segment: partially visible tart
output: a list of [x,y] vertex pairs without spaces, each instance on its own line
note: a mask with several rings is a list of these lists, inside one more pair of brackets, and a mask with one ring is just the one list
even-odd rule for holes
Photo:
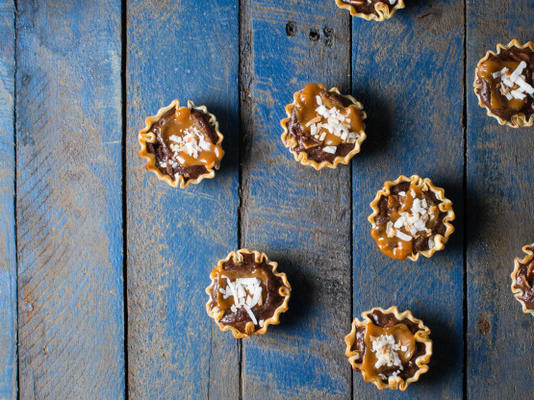
[[213,178],[224,154],[221,146],[224,136],[220,133],[218,123],[214,115],[208,112],[206,106],[196,106],[189,100],[187,107],[180,107],[178,100],[173,100],[169,106],[160,109],[157,114],[146,119],[146,126],[139,133],[139,141],[141,145],[140,156],[147,159],[146,169],[153,172],[162,180],[174,187],[186,188],[190,183],[196,184],[206,178]]
[[522,45],[516,40],[512,40],[508,45],[497,44],[497,53],[490,51],[478,63],[475,74],[474,89],[481,107],[486,108],[488,116],[496,118],[501,125],[507,125],[514,128],[525,126],[532,126],[534,122],[534,43],[530,42]]
[[328,167],[336,168],[339,163],[348,164],[353,156],[360,152],[361,143],[366,139],[364,120],[366,115],[361,104],[350,95],[341,95],[337,88],[326,90],[322,84],[310,83],[303,89],[294,94],[294,101],[285,108],[288,117],[280,121],[284,131],[281,137],[282,141],[294,156],[295,160],[304,165],[309,165],[318,170]]
[[392,17],[396,10],[401,9],[405,7],[404,0],[336,0],[336,4],[341,8],[348,9],[352,16],[363,18],[366,20],[370,20],[383,21]]
[[526,255],[523,259],[515,258],[515,267],[511,275],[512,282],[511,289],[514,294],[514,296],[522,305],[523,312],[534,316],[534,244],[523,246],[523,250]]
[[257,334],[266,334],[269,325],[279,324],[279,315],[287,310],[291,288],[285,273],[276,273],[277,263],[269,260],[265,254],[245,249],[241,249],[236,252],[231,252],[225,259],[220,261],[210,275],[211,283],[205,292],[210,296],[206,307],[208,315],[214,319],[222,331],[231,330],[235,338],[242,338]]
[[354,319],[351,331],[345,338],[346,348],[345,354],[353,369],[359,371],[366,382],[372,382],[379,389],[395,389],[406,390],[409,384],[418,380],[421,374],[426,373],[429,369],[428,364],[432,354],[432,342],[429,337],[430,329],[424,325],[422,321],[413,317],[410,311],[400,313],[397,307],[393,306],[386,310],[377,307],[362,313],[362,320]]
[[452,207],[452,202],[446,198],[443,189],[434,186],[428,178],[423,179],[416,175],[409,177],[401,176],[396,180],[385,182],[383,189],[379,191],[370,205],[373,211],[368,219],[372,226],[371,235],[375,240],[380,251],[392,258],[402,260],[409,259],[416,262],[420,255],[430,257],[437,251],[443,249],[450,235],[454,232],[454,228],[450,223],[455,217]]

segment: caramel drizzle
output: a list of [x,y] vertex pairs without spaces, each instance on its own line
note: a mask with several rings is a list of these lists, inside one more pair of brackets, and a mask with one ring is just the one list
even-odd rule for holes
[[212,143],[210,138],[205,129],[197,119],[193,117],[191,110],[187,107],[181,107],[176,109],[173,115],[165,122],[161,128],[161,135],[166,144],[173,153],[173,160],[177,163],[184,167],[203,165],[207,168],[211,168],[217,165],[223,156],[223,151],[220,145]]
[[[345,108],[335,96],[329,95],[322,84],[310,83],[302,90],[295,95],[295,112],[304,132],[315,139],[312,143],[304,143],[306,148],[317,146],[338,146],[339,144],[349,142],[347,139],[350,134],[344,139],[334,134],[324,127],[320,127],[316,135],[312,135],[312,126],[326,125],[328,122],[327,118],[317,112],[317,109],[322,105],[328,109],[336,109],[344,119],[343,124],[349,132],[358,134],[364,131],[362,118],[360,112],[354,107],[349,106]],[[320,99],[321,104],[317,101]]]
[[[416,348],[416,341],[414,335],[405,324],[400,323],[389,327],[381,327],[369,322],[366,328],[364,340],[366,347],[365,354],[363,355],[362,368],[371,380],[377,377],[387,381],[387,376],[393,376],[399,374],[414,355]],[[400,361],[400,365],[388,365],[378,360],[381,352],[393,354],[395,352]],[[383,346],[377,346],[377,343],[385,336],[392,336],[396,345],[399,345],[395,351],[389,344]]]
[[[234,283],[239,278],[255,278],[259,279],[262,288],[261,299],[257,306],[261,306],[265,302],[267,295],[267,283],[269,278],[265,270],[253,266],[249,272],[237,271],[228,271],[223,269],[222,266],[217,266],[217,268],[212,271],[211,278],[218,283],[217,287],[228,290],[228,279]],[[233,296],[225,298],[221,291],[217,290],[216,302],[219,309],[225,312],[231,309],[233,305],[235,305]]]
[[492,74],[499,72],[504,68],[508,69],[509,73],[513,72],[519,65],[520,61],[509,61],[487,60],[480,65],[478,69],[478,76],[488,82],[491,92],[491,108],[496,109],[509,109],[515,111],[520,111],[526,104],[528,96],[522,100],[514,98],[508,100],[501,92],[503,84],[501,78],[494,78]]

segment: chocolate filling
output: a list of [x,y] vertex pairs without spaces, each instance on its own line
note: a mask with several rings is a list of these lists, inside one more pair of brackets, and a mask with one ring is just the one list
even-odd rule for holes
[[389,8],[390,12],[397,3],[396,0],[393,6],[386,0],[343,0],[343,3],[352,5],[359,12],[365,14],[373,14],[378,15],[378,12],[376,10],[375,5],[379,3],[386,5]]
[[[494,94],[489,81],[477,75],[476,83],[481,86],[475,90],[481,99],[482,103],[490,109],[492,113],[504,120],[511,121],[512,116],[521,113],[525,114],[527,121],[534,112],[533,105],[534,100],[531,95],[527,95],[525,103],[520,110],[514,110],[507,108],[492,108],[492,95],[495,95],[501,99],[501,104],[506,104],[507,99],[497,90]],[[529,48],[521,49],[514,46],[509,49],[501,50],[500,54],[488,56],[488,60],[497,62],[510,61],[514,61],[519,62],[524,61],[528,64],[523,72],[526,78],[526,82],[532,86],[534,81],[534,53]]]
[[521,300],[525,303],[526,308],[530,310],[534,310],[534,287],[533,289],[534,281],[534,260],[526,264],[520,264],[515,280],[514,285],[514,289],[519,289],[524,293],[516,297]]
[[[174,159],[173,154],[162,135],[161,129],[165,124],[174,114],[176,110],[174,107],[169,110],[156,122],[151,127],[149,132],[153,132],[156,138],[155,144],[147,142],[146,147],[148,152],[154,154],[156,161],[156,166],[160,172],[169,176],[174,180],[176,175],[182,175],[185,181],[196,179],[200,176],[208,172],[205,166],[201,165],[195,166],[183,166]],[[218,137],[214,129],[208,121],[208,116],[199,110],[191,109],[191,115],[198,123],[202,130],[213,144],[217,144]],[[176,162],[174,167],[170,164],[170,159]],[[162,167],[160,163],[164,163],[167,167]]]
[[[392,367],[379,372],[387,377],[388,377],[399,370],[398,376],[405,380],[411,377],[413,377],[419,368],[416,364],[416,359],[426,353],[426,347],[424,343],[416,342],[416,348],[412,357],[408,362],[403,364],[403,370],[400,372],[398,367]],[[400,321],[392,314],[384,314],[379,310],[375,310],[368,315],[375,325],[384,328],[391,327],[398,324],[405,324],[413,335],[420,330],[421,330],[416,323],[408,319],[404,319]],[[359,327],[356,331],[356,338],[351,348],[352,351],[357,351],[361,356],[359,362],[363,361],[363,356],[366,350],[365,337],[365,327]],[[383,381],[387,382],[387,379]]]
[[[260,269],[266,272],[267,281],[261,283],[262,289],[266,294],[263,304],[254,306],[251,310],[259,323],[260,320],[266,320],[272,317],[275,311],[284,302],[284,297],[280,295],[279,289],[284,286],[283,280],[274,274],[270,265],[264,262],[260,263],[255,262],[254,254],[240,253],[242,256],[242,262],[237,262],[232,258],[224,263],[222,267],[223,271],[232,271],[243,272],[244,278],[252,269]],[[238,308],[234,313],[230,309],[226,310],[223,316],[219,322],[224,325],[229,325],[244,333],[247,323],[251,322],[251,318],[244,308]],[[219,281],[217,278],[212,286],[210,308],[213,309],[217,303],[217,294],[219,291]]]
[[[437,234],[444,235],[446,231],[446,227],[443,222],[443,218],[448,214],[440,211],[436,222],[432,228],[430,234],[420,232],[417,237],[413,239],[413,253],[429,250],[428,239]],[[388,205],[388,197],[384,196],[379,200],[379,213],[375,220],[377,226],[388,224],[386,223],[391,220],[390,216],[394,210]],[[410,187],[410,182],[403,182],[393,186],[390,190],[390,196],[398,196],[398,192],[407,192]],[[441,202],[430,189],[426,191],[421,191],[428,204],[438,206]],[[400,204],[400,202],[396,200],[395,204]]]
[[[288,136],[296,138],[298,144],[290,149],[297,153],[303,152],[307,153],[309,159],[313,160],[319,163],[325,161],[332,163],[336,157],[344,157],[354,149],[355,145],[354,143],[340,143],[338,146],[335,154],[324,152],[321,143],[305,132],[298,118],[296,110],[294,108],[287,126],[288,126]],[[341,108],[345,108],[352,104],[349,100],[335,93],[326,91],[325,96],[329,98],[334,104]]]

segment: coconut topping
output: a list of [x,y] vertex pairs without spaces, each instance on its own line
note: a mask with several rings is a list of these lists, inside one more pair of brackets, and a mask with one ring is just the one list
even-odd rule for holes
[[413,200],[412,206],[409,212],[406,211],[400,212],[398,219],[395,221],[388,221],[386,228],[386,235],[390,238],[394,236],[404,241],[409,241],[416,237],[420,233],[431,233],[431,230],[426,225],[428,221],[434,219],[435,205],[429,205],[425,198],[420,199],[416,197]]
[[383,367],[397,367],[400,372],[404,369],[398,353],[400,351],[405,352],[408,350],[407,346],[397,343],[393,335],[388,334],[384,334],[377,337],[371,337],[372,346],[371,351],[375,353],[376,359],[375,367],[377,370]]
[[262,304],[262,288],[260,280],[257,278],[238,278],[234,281],[231,281],[225,274],[220,277],[225,279],[227,284],[226,288],[220,287],[219,290],[225,300],[226,299],[232,296],[234,304],[231,307],[231,311],[235,312],[239,309],[244,308],[255,326],[259,324],[252,310],[254,306]]
[[184,152],[191,157],[197,160],[201,151],[210,151],[213,146],[210,142],[207,141],[205,135],[201,132],[195,126],[191,126],[183,131],[182,136],[172,135],[169,137],[170,143],[169,147],[178,161],[183,164],[184,160],[179,154]]
[[[328,108],[324,105],[323,101],[320,95],[316,95],[315,99],[318,106],[314,109],[318,116],[310,120],[305,127],[309,127],[311,136],[320,142],[324,141],[328,132],[340,138],[342,142],[351,143],[355,143],[360,136],[358,133],[350,131],[351,125],[351,120],[347,117],[336,107]],[[336,146],[326,146],[323,151],[333,154],[336,152]]]
[[509,100],[515,99],[520,100],[524,100],[528,95],[534,97],[534,88],[526,82],[526,76],[523,72],[527,66],[526,61],[521,61],[513,72],[506,67],[491,74],[494,79],[500,79],[500,83],[496,84],[501,94]]

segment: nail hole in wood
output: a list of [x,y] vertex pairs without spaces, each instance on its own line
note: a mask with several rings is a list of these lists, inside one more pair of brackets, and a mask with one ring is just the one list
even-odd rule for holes
[[320,36],[319,32],[313,29],[309,31],[309,39],[314,42],[319,40]]
[[291,37],[296,35],[297,31],[297,25],[295,21],[289,21],[286,25],[286,32],[287,36]]

